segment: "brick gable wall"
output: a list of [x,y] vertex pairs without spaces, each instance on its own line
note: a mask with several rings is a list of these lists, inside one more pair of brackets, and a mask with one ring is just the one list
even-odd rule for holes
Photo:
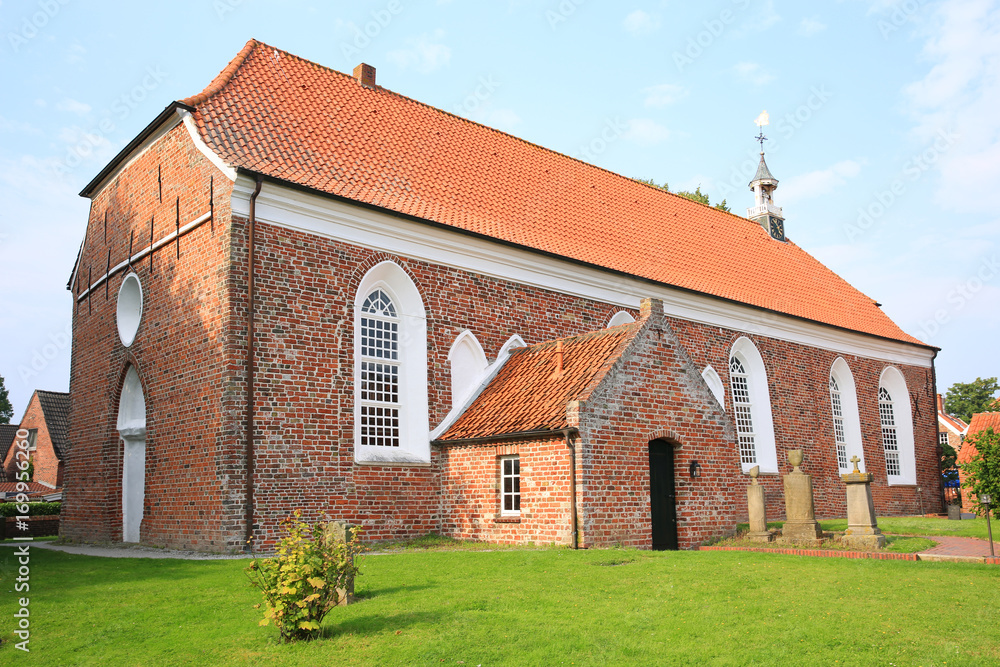
[[[36,450],[29,453],[33,464],[33,481],[46,483],[55,487],[62,487],[62,481],[64,466],[55,453],[37,393],[33,395],[19,425],[19,430],[37,429],[36,444]],[[5,481],[17,481],[16,474],[21,472],[17,465],[18,461],[24,459],[16,457],[16,453],[21,450],[17,445],[21,440],[16,436],[2,464]]]

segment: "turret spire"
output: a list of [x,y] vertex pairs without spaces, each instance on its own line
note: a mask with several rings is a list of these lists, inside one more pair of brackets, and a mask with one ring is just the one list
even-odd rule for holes
[[783,242],[785,238],[784,233],[784,221],[782,209],[773,204],[773,193],[778,184],[778,180],[770,173],[764,158],[764,143],[767,139],[763,132],[763,127],[769,123],[768,115],[765,109],[755,121],[759,129],[759,134],[755,138],[761,145],[760,160],[756,174],[749,185],[755,196],[755,205],[747,210],[748,218],[762,226],[775,239]]

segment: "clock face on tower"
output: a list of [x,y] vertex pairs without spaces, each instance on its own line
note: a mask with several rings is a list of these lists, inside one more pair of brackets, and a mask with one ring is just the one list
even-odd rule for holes
[[784,241],[784,232],[783,221],[779,218],[770,217],[769,222],[769,231],[771,236],[775,239],[780,241]]

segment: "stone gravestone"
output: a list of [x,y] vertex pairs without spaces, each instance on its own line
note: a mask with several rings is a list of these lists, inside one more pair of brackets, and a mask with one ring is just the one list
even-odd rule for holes
[[803,450],[790,450],[787,454],[789,462],[793,465],[793,471],[783,478],[784,483],[786,518],[782,531],[782,541],[817,545],[822,542],[823,532],[815,518],[811,476],[802,472],[800,468],[803,460]]
[[[349,542],[354,536],[355,531],[357,527],[346,522],[337,520],[339,521],[329,521],[326,526],[326,538],[330,540]],[[350,604],[355,601],[354,590],[354,578],[351,577],[344,588],[338,588],[338,606],[342,606]]]
[[852,472],[841,476],[846,485],[848,526],[841,541],[845,544],[862,548],[879,548],[885,545],[886,539],[877,526],[870,484],[873,478],[872,473],[861,473],[857,464],[861,461],[856,455],[851,458],[854,468]]
[[754,466],[749,472],[752,482],[748,489],[749,532],[747,536],[750,540],[770,542],[774,536],[767,530],[764,487],[759,484],[757,480],[759,473],[759,466]]

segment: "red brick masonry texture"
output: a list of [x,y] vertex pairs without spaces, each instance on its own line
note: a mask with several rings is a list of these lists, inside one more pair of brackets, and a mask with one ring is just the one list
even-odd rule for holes
[[[255,524],[260,543],[273,543],[282,517],[300,507],[309,519],[328,514],[363,525],[367,540],[413,537],[430,531],[499,541],[568,543],[568,451],[560,438],[517,443],[522,460],[524,510],[520,524],[496,522],[497,448],[432,449],[430,466],[356,465],[353,456],[353,305],[357,286],[367,270],[382,260],[393,260],[412,277],[427,311],[429,423],[436,427],[451,409],[448,350],[462,330],[472,330],[492,360],[514,332],[531,343],[599,330],[616,309],[608,304],[497,279],[260,223],[257,228],[257,323]],[[114,301],[124,273],[112,278],[107,300],[102,287],[74,307],[71,428],[62,534],[77,540],[121,540],[122,448],[115,428],[119,394],[128,364],[137,366],[147,407],[146,493],[141,541],[168,547],[219,550],[242,548],[244,476],[243,435],[246,314],[246,220],[230,216],[231,184],[191,143],[183,127],[176,127],[125,169],[94,199],[74,296],[106,269],[127,257],[130,239],[160,238],[175,226],[175,200],[180,196],[181,226],[208,211],[209,178],[214,176],[215,218],[181,239],[179,260],[173,243],[135,265],[144,290],[144,314],[135,342],[128,350],[118,341]],[[725,414],[717,408],[699,374],[710,363],[728,386],[728,354],[740,332],[660,315],[579,412],[578,498],[583,545],[650,545],[647,444],[660,436],[675,441],[680,545],[687,548],[728,531],[746,517],[745,486],[734,441],[729,390]],[[847,511],[836,464],[827,382],[836,353],[751,334],[767,369],[781,470],[788,473],[785,450],[803,448],[820,516],[841,516]],[[886,486],[877,403],[878,378],[886,362],[846,355],[857,386],[865,452],[878,514],[917,514],[922,507],[915,488]],[[932,369],[897,366],[905,376],[913,408],[918,483],[925,509],[940,504]],[[779,477],[764,476],[770,518],[783,516]],[[702,464],[702,478],[687,478],[687,464],[695,458]]]

